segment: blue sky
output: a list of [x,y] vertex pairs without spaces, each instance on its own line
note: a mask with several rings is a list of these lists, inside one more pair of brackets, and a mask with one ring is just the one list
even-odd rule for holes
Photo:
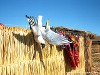
[[29,28],[28,22],[27,21],[25,17],[25,15],[28,15],[37,17],[38,15],[42,15],[43,17],[43,24],[45,25],[47,19],[51,20],[50,21],[50,25],[54,27],[60,26],[76,29],[89,31],[98,35],[100,35],[100,0],[0,0],[0,23],[2,23],[6,25],[7,26],[16,26],[20,27]]

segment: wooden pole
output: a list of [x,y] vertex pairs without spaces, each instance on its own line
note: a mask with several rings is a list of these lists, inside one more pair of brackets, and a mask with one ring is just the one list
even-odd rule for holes
[[85,55],[85,69],[86,75],[91,75],[91,51],[92,41],[87,34],[84,36],[84,41],[85,41],[84,45],[85,47],[85,53],[84,51]]

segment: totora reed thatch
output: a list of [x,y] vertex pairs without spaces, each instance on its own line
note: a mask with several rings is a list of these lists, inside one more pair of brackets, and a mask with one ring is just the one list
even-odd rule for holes
[[[34,36],[31,30],[26,29],[22,28],[14,27],[4,27],[0,26],[0,75],[75,75],[79,74],[80,75],[85,74],[85,72],[89,72],[91,68],[91,59],[89,55],[91,55],[91,51],[90,46],[91,48],[91,42],[89,42],[89,43],[87,41],[91,41],[90,37],[89,37],[84,38],[85,35],[80,35],[80,39],[79,37],[80,42],[79,53],[79,57],[80,63],[78,67],[74,69],[70,66],[68,61],[67,60],[66,53],[62,50],[64,49],[59,48],[54,45],[51,45],[46,42],[46,48],[45,48],[41,50],[41,46],[35,42],[33,36]],[[88,44],[86,45],[85,46],[86,41]],[[86,38],[90,39],[88,40],[86,40]],[[60,29],[59,27],[58,31]],[[87,34],[85,33],[84,33],[82,34]],[[88,68],[85,67],[88,66]],[[80,32],[79,30],[78,32]]]

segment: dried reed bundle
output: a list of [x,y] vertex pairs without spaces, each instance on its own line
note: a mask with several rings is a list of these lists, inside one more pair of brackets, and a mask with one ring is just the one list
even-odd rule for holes
[[[63,53],[62,49],[60,52],[56,47],[57,46],[52,46],[47,43],[46,46],[46,48],[42,50],[41,49],[40,45],[37,44],[34,40],[33,35],[31,31],[26,29],[14,27],[0,27],[0,75],[52,75],[50,74],[55,75],[63,75],[65,74],[65,70],[64,66],[65,68],[64,61]],[[34,60],[33,58],[34,55]]]
[[[45,48],[41,50],[41,46],[35,42],[33,36],[34,36],[31,30],[26,29],[22,28],[14,27],[4,27],[0,26],[0,75],[78,75],[76,74],[80,75],[85,74],[85,68],[86,70],[85,62],[86,58],[87,58],[84,52],[87,51],[86,49],[89,49],[89,53],[91,49],[89,48],[91,43],[86,45],[88,47],[86,48],[85,45],[86,41],[89,41],[85,39],[87,38],[84,38],[84,35],[86,35],[90,37],[93,37],[92,34],[86,34],[86,32],[82,31],[75,30],[71,30],[66,28],[57,28],[56,27],[57,31],[61,31],[65,34],[70,33],[70,31],[76,34],[80,35],[79,42],[80,40],[79,55],[80,63],[76,69],[75,67],[75,69],[70,66],[67,58],[66,55],[62,49],[60,49],[54,45],[51,45],[46,42],[46,48]],[[91,41],[90,39],[88,40]]]

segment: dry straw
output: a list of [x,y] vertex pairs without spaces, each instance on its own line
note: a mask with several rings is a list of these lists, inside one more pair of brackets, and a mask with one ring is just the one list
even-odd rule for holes
[[0,27],[0,75],[59,75],[63,74],[64,75],[65,72],[64,63],[63,51],[58,51],[56,48],[56,46],[52,46],[48,44],[46,44],[46,48],[42,50],[41,49],[40,45],[37,44],[34,40],[32,32],[29,30],[24,29],[15,27]]
[[41,50],[41,46],[34,41],[33,34],[31,31],[26,29],[14,27],[4,27],[0,26],[0,75],[79,75],[83,75],[79,73],[85,73],[85,65],[84,44],[84,37],[82,36],[80,36],[80,43],[79,56],[80,62],[79,66],[75,69],[72,68],[69,64],[70,63],[65,61],[67,61],[65,53],[63,53],[63,50],[53,45],[51,45],[47,43],[45,48]]

